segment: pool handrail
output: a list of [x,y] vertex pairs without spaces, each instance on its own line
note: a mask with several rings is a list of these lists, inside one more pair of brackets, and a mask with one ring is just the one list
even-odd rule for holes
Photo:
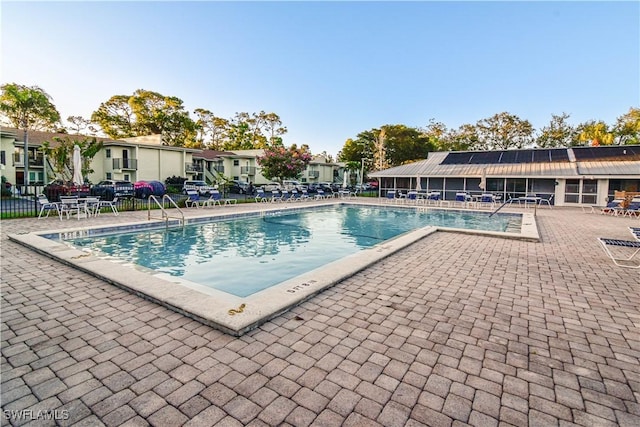
[[[183,228],[185,224],[184,213],[178,206],[172,198],[165,194],[162,198],[162,204],[155,195],[150,195],[148,201],[148,220],[152,220],[151,211],[151,202],[153,201],[160,208],[161,212],[161,216],[160,220],[164,220],[167,228],[168,228],[169,219],[172,218],[177,219]],[[168,200],[170,204],[176,208],[180,215],[179,217],[170,215],[168,213],[164,207],[164,200]]]

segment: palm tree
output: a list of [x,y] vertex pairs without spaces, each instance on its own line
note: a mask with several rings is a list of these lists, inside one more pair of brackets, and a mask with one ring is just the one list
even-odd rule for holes
[[52,101],[50,96],[40,88],[36,86],[27,86],[14,83],[1,85],[0,104],[0,112],[4,119],[5,119],[15,127],[24,131],[24,178],[25,190],[29,183],[28,158],[28,130],[53,130],[54,126],[60,122],[60,115]]

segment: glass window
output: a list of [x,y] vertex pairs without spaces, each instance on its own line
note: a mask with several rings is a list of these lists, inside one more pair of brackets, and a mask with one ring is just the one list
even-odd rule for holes
[[506,191],[510,197],[521,197],[526,195],[526,179],[520,178],[507,178],[506,181]]
[[107,148],[105,151],[106,158],[111,158],[111,149]]
[[112,178],[112,174],[111,172],[107,172],[106,174],[106,178],[107,180],[111,180]]
[[0,151],[0,164],[6,165],[6,154],[4,150],[2,151]]
[[504,184],[505,180],[502,178],[487,178],[487,191],[492,192],[500,192],[500,193],[504,192]]
[[235,166],[239,166],[239,160],[233,160],[233,165]]
[[597,181],[595,180],[584,180],[583,182],[582,189],[582,193],[585,194],[596,194],[597,192]]
[[442,191],[443,189],[443,178],[429,178],[428,181],[428,191]]
[[565,183],[565,203],[579,203],[580,180],[574,179],[568,179]]
[[565,189],[565,193],[577,194],[579,193],[580,181],[578,180],[567,180],[566,182]]
[[124,174],[124,181],[130,181],[130,175],[128,174]]

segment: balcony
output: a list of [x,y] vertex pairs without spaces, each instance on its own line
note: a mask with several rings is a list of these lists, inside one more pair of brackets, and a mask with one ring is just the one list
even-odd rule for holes
[[202,167],[200,164],[190,163],[185,163],[185,169],[186,173],[198,173],[202,171]]
[[243,165],[240,169],[240,171],[241,175],[245,175],[254,176],[256,173],[256,167],[244,166]]
[[308,177],[311,178],[319,178],[319,171],[313,170],[309,170],[308,173]]
[[[43,154],[37,154],[34,156],[31,152],[29,155],[29,167],[44,167],[44,158]],[[13,155],[14,167],[24,167],[24,156],[20,153],[14,153]]]
[[217,172],[221,174],[223,174],[225,170],[224,165],[216,165],[212,166],[212,169]]
[[113,170],[138,170],[137,163],[137,159],[123,158],[112,158],[112,166]]

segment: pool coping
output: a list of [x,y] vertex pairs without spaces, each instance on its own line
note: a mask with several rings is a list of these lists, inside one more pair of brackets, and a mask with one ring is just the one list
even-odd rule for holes
[[[43,231],[20,234],[9,234],[8,238],[44,255],[106,281],[118,287],[165,306],[177,312],[232,335],[240,336],[330,287],[408,246],[438,231],[461,233],[536,241],[540,240],[534,215],[530,213],[518,213],[522,218],[520,233],[513,233],[428,226],[416,229],[318,268],[246,297],[240,297],[140,267],[130,263],[108,260],[43,236],[64,233],[70,234],[109,228],[104,226],[67,228],[59,230]],[[320,206],[336,205],[335,201],[313,205],[289,206],[278,205],[268,206],[261,205],[257,208],[239,213],[230,213],[210,211],[203,215],[186,218],[185,223],[197,223],[209,218],[239,217],[273,211],[292,210]],[[143,228],[150,224],[159,224],[155,221],[140,221],[118,224],[115,228],[136,227]],[[341,201],[338,203],[373,206],[377,204]],[[431,208],[419,207],[418,209],[448,210],[444,208]]]

